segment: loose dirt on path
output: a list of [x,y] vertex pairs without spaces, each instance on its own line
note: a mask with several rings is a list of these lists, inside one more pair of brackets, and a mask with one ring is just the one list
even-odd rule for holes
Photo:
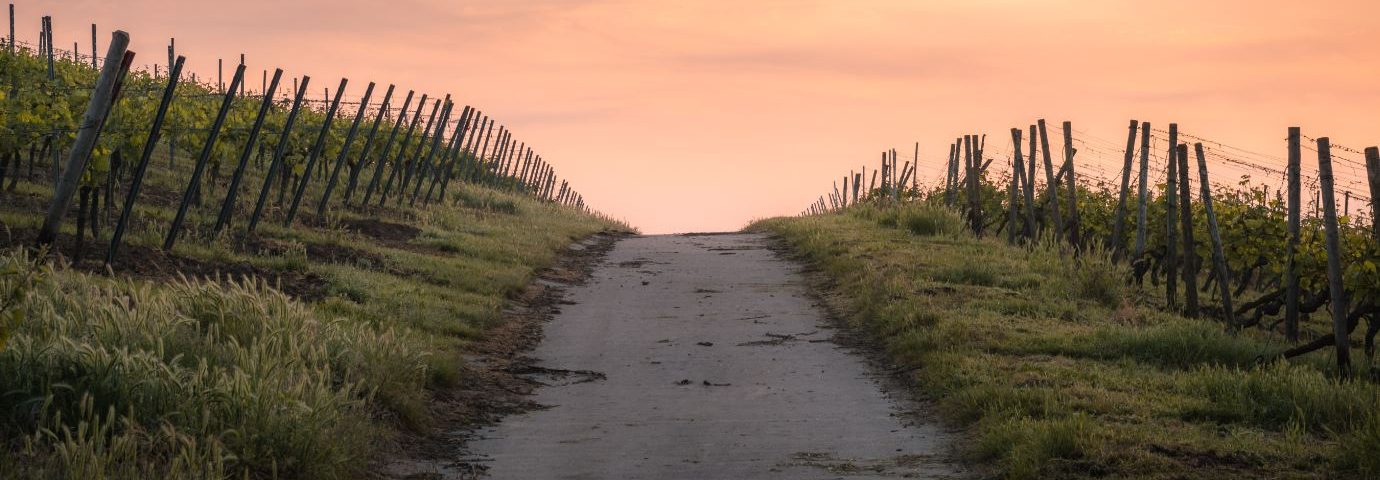
[[886,376],[853,348],[809,291],[802,268],[771,251],[769,237],[753,234],[676,235],[620,239],[585,283],[569,287],[528,361],[511,363],[505,370],[537,386],[526,398],[532,408],[520,409],[487,427],[454,435],[464,442],[457,459],[413,466],[410,478],[573,479],[708,479],[959,478],[966,475],[949,457],[957,435],[947,433],[914,402]]

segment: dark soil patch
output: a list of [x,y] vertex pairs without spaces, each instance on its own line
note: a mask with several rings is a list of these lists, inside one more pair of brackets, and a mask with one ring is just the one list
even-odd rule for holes
[[268,269],[245,262],[222,262],[210,261],[171,254],[145,246],[130,245],[124,247],[108,271],[102,263],[89,261],[78,263],[73,267],[104,274],[112,270],[118,274],[140,279],[153,280],[167,280],[184,276],[190,278],[202,278],[214,281],[237,280],[249,276],[262,278],[285,294],[306,302],[315,301],[325,297],[328,284],[326,279],[312,272],[294,270],[280,271]]
[[366,218],[360,219],[346,220],[342,222],[345,227],[362,235],[391,244],[404,244],[417,237],[422,232],[418,228],[407,225]]
[[330,263],[349,264],[377,270],[384,270],[388,262],[384,257],[375,253],[339,244],[311,243],[300,244],[271,238],[259,238],[245,242],[242,247],[244,251],[255,254],[280,255],[290,255],[304,250],[305,256],[309,261],[317,263]]
[[559,311],[565,287],[583,283],[623,234],[602,232],[594,237],[595,242],[583,249],[566,249],[555,267],[540,272],[535,280],[513,298],[503,324],[485,333],[484,340],[467,347],[460,380],[456,386],[435,393],[432,410],[436,422],[432,432],[403,438],[397,455],[376,466],[376,473],[383,478],[422,478],[417,475],[441,469],[463,472],[462,478],[478,477],[485,468],[480,464],[457,465],[455,459],[462,458],[468,436],[473,429],[497,423],[504,416],[545,408],[529,399],[532,391],[543,383],[597,381],[603,377],[599,372],[554,371],[535,366],[532,359],[522,355],[536,346],[542,337],[542,325]]

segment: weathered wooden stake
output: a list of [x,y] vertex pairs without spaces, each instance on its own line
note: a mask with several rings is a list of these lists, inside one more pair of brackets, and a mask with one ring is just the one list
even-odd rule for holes
[[275,69],[272,84],[268,86],[261,100],[261,104],[245,145],[241,152],[238,164],[232,175],[223,203],[213,230],[213,234],[219,234],[228,223],[234,210],[238,189],[259,136],[265,118],[273,103],[272,97],[279,83],[282,73],[282,69]]
[[305,191],[312,177],[312,173],[317,161],[325,147],[325,142],[337,112],[339,105],[348,82],[346,78],[342,79],[333,100],[326,114],[316,140],[308,155],[307,161],[304,167],[302,177],[298,183],[289,208],[283,222],[284,227],[290,227],[294,219]]
[[1112,235],[1109,239],[1108,245],[1113,251],[1113,259],[1119,259],[1124,253],[1125,246],[1124,237],[1125,220],[1127,215],[1126,202],[1128,196],[1130,175],[1133,163],[1135,142],[1139,121],[1132,119],[1130,123],[1119,192],[1117,210],[1116,209]]
[[337,182],[341,170],[347,164],[350,150],[357,133],[358,128],[364,117],[375,86],[375,82],[369,82],[356,112],[356,116],[348,130],[347,134],[329,178],[326,186],[318,203],[316,215],[320,219],[324,219],[326,214],[327,206]]
[[1151,124],[1147,122],[1141,122],[1141,159],[1138,180],[1138,209],[1136,242],[1133,261],[1139,261],[1145,252],[1147,231],[1148,171],[1149,167],[1150,142]]
[[1054,236],[1056,243],[1062,238],[1064,229],[1061,214],[1061,207],[1059,197],[1059,180],[1053,167],[1046,128],[1044,119],[1038,119],[1037,125],[1043,161],[1046,172],[1047,182],[1047,191],[1049,196],[1050,214],[1054,224]]
[[1235,329],[1240,327],[1235,320],[1235,314],[1232,304],[1230,273],[1227,267],[1217,221],[1211,197],[1211,187],[1202,143],[1195,143],[1195,149],[1200,179],[1201,201],[1204,207],[1210,238],[1212,242],[1212,251],[1216,282],[1219,286],[1224,315],[1226,321],[1229,327]]
[[163,251],[171,251],[182,228],[187,211],[194,197],[198,195],[201,183],[201,177],[213,151],[226,117],[233,104],[237,87],[243,78],[244,69],[242,65],[237,70],[232,80],[231,87],[228,92],[224,94],[224,98],[194,166],[192,174],[164,242]]
[[153,119],[150,133],[146,139],[140,159],[133,172],[131,182],[126,193],[122,211],[112,236],[110,246],[107,252],[106,263],[111,264],[114,260],[128,224],[153,152],[157,145],[167,110],[172,101],[184,60],[181,56],[174,61],[169,72],[169,79],[158,108]]
[[1182,267],[1185,286],[1185,303],[1184,316],[1195,317],[1199,314],[1197,277],[1198,267],[1193,230],[1190,177],[1187,144],[1178,144],[1176,155],[1176,161],[1178,168],[1178,179],[1180,218],[1183,235],[1183,258]]
[[55,240],[63,220],[70,206],[100,132],[100,128],[113,103],[114,90],[120,73],[129,40],[128,35],[122,31],[117,31],[112,34],[112,40],[90,101],[84,114],[75,140],[70,151],[65,171],[59,182],[38,235],[37,241],[39,245],[51,245]]
[[1298,342],[1298,332],[1300,284],[1296,257],[1300,240],[1301,206],[1301,131],[1299,127],[1289,127],[1288,132],[1288,162],[1286,171],[1288,188],[1287,238],[1285,266],[1286,295],[1284,327],[1287,339],[1291,342]]
[[342,202],[347,206],[349,205],[358,182],[359,175],[369,163],[369,157],[378,131],[382,121],[390,105],[391,97],[396,86],[390,84],[386,90],[384,98],[373,121],[360,152],[359,158],[351,168],[345,191],[342,197]]
[[1329,308],[1332,314],[1337,366],[1343,376],[1350,374],[1349,331],[1347,323],[1348,301],[1343,280],[1343,269],[1341,263],[1343,256],[1340,242],[1334,190],[1329,137],[1317,138],[1317,149],[1319,157],[1319,176],[1325,233],[1325,244],[1327,253],[1328,283],[1330,298]]
[[1072,143],[1072,133],[1071,122],[1065,120],[1062,124],[1063,133],[1065,166],[1068,178],[1069,201],[1070,205],[1069,230],[1069,240],[1076,250],[1082,247],[1080,214],[1078,208],[1077,179],[1075,168],[1075,158],[1077,150]]
[[1177,155],[1179,150],[1178,139],[1178,128],[1176,123],[1170,123],[1169,128],[1169,145],[1166,186],[1164,195],[1166,208],[1165,224],[1167,228],[1165,264],[1166,272],[1166,300],[1170,309],[1174,309],[1177,302],[1177,254],[1176,249],[1178,240],[1177,227],[1177,186],[1178,168]]
[[268,170],[265,174],[264,183],[249,222],[246,229],[246,233],[252,234],[256,228],[268,199],[274,181],[290,143],[292,129],[309,85],[310,76],[303,76],[299,87],[296,91],[292,106],[282,129]]
[[384,145],[378,153],[378,158],[375,163],[376,167],[361,202],[360,206],[368,206],[372,197],[381,182],[383,173],[388,165],[387,159],[392,146],[402,125],[406,120],[408,108],[409,108],[415,92],[410,89],[407,94],[403,105]]

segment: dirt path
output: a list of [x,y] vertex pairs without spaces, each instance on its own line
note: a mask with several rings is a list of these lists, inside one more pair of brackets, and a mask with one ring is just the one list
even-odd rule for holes
[[468,444],[465,463],[480,466],[496,479],[628,479],[953,477],[958,469],[945,461],[952,439],[939,427],[912,414],[915,405],[888,397],[864,359],[831,341],[835,333],[823,310],[809,296],[799,267],[778,257],[758,234],[633,237],[619,242],[586,283],[568,291],[564,308],[545,328],[544,339],[530,355],[540,360],[525,375],[547,386],[536,389],[533,401],[549,407],[507,417],[497,425],[474,433]]

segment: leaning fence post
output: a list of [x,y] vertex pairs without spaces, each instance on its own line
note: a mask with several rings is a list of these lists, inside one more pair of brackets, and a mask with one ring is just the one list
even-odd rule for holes
[[352,144],[356,136],[358,128],[364,117],[375,85],[374,81],[369,83],[357,109],[356,116],[348,130],[346,137],[340,151],[335,165],[328,179],[327,184],[318,203],[317,214],[318,219],[324,219],[330,197],[336,185],[340,171],[346,164]]
[[112,264],[123,237],[135,203],[141,189],[143,179],[152,155],[160,136],[161,130],[168,108],[172,101],[184,61],[183,57],[178,57],[173,64],[169,72],[169,79],[158,108],[155,113],[150,132],[147,138],[139,161],[135,168],[131,182],[128,187],[120,217],[112,235],[110,246],[107,253],[106,264]]
[[1128,195],[1130,174],[1133,163],[1135,140],[1139,122],[1134,119],[1130,121],[1128,138],[1126,147],[1117,207],[1113,230],[1109,245],[1113,250],[1114,259],[1119,259],[1124,253],[1125,246],[1124,237],[1124,232],[1126,213],[1126,200]]
[[246,229],[246,233],[253,233],[256,228],[272,188],[275,176],[279,170],[291,138],[291,130],[294,124],[310,80],[310,76],[303,76],[298,89],[295,94],[294,101],[280,134],[269,168],[265,175],[264,183],[249,222]]
[[342,203],[348,206],[358,182],[359,175],[368,164],[370,152],[382,121],[390,105],[391,97],[396,86],[390,84],[386,90],[384,98],[379,107],[378,111],[362,146],[359,158],[351,169],[346,187],[342,197]]
[[1285,318],[1284,322],[1286,336],[1289,341],[1294,342],[1298,341],[1298,331],[1300,283],[1296,258],[1300,239],[1301,178],[1301,132],[1299,127],[1290,127],[1288,131],[1288,160],[1287,173],[1288,195],[1287,243],[1285,272],[1286,290]]
[[1054,237],[1057,243],[1062,237],[1064,228],[1061,215],[1061,208],[1059,198],[1058,178],[1053,168],[1046,127],[1044,119],[1038,119],[1037,123],[1039,138],[1047,181],[1047,189],[1051,206],[1050,212],[1055,228]]
[[260,107],[235,170],[232,175],[222,206],[212,233],[218,235],[229,221],[235,207],[238,189],[243,177],[249,159],[257,142],[265,117],[273,103],[273,95],[279,83],[282,73],[282,69],[275,69],[274,77],[272,82],[263,93]]
[[1217,283],[1220,288],[1225,319],[1228,325],[1234,329],[1239,327],[1236,323],[1232,303],[1230,283],[1230,274],[1227,267],[1215,213],[1212,202],[1209,178],[1203,147],[1201,143],[1195,143],[1195,149],[1200,175],[1200,189],[1210,237],[1212,242],[1212,253]]
[[206,139],[201,152],[197,159],[186,190],[182,198],[163,245],[163,251],[171,251],[182,228],[186,214],[194,196],[198,196],[202,175],[212,153],[225,120],[232,106],[239,85],[243,78],[244,66],[240,65],[237,69],[228,91],[224,93],[224,98]]
[[112,105],[113,94],[130,38],[124,31],[117,31],[112,34],[112,40],[90,101],[84,114],[75,140],[70,151],[65,172],[60,180],[37,238],[38,245],[50,245],[55,241],[57,234],[70,205],[93,149],[101,126]]
[[360,206],[367,207],[382,178],[383,173],[387,167],[387,159],[389,155],[389,151],[394,143],[402,125],[406,120],[408,108],[409,108],[415,92],[410,89],[406,96],[397,118],[383,147],[379,152],[375,170],[370,181],[367,186],[362,200]]
[[326,113],[316,141],[310,151],[304,168],[302,177],[299,181],[288,211],[283,223],[285,227],[291,226],[303,196],[312,176],[313,168],[325,147],[325,142],[328,135],[348,81],[348,79],[342,78],[331,105]]
[[1340,244],[1334,190],[1329,137],[1317,138],[1317,149],[1319,157],[1319,180],[1322,200],[1323,216],[1325,231],[1325,243],[1327,254],[1328,280],[1337,365],[1340,373],[1345,376],[1350,370],[1348,327],[1347,323],[1348,303],[1342,276],[1343,272],[1341,261],[1343,254]]

